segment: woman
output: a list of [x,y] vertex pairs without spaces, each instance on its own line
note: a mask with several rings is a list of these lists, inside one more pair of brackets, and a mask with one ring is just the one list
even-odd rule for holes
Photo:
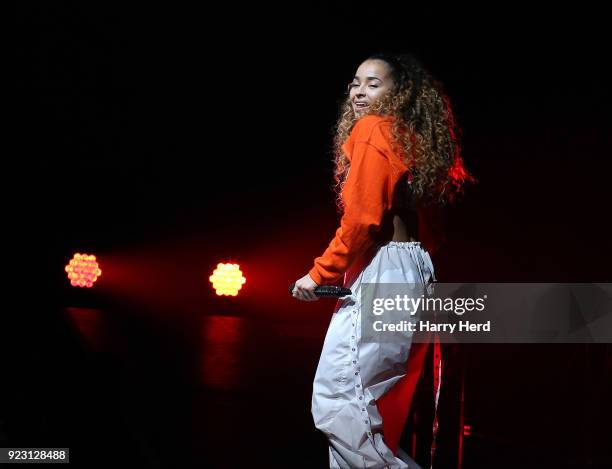
[[434,225],[439,208],[459,195],[464,182],[474,180],[463,167],[455,122],[449,101],[440,85],[413,55],[376,54],[369,57],[358,67],[341,110],[335,141],[335,177],[338,208],[342,213],[341,225],[323,255],[315,259],[313,268],[294,284],[293,297],[305,301],[317,300],[313,290],[319,285],[340,282],[352,291],[351,295],[338,301],[328,329],[313,385],[312,412],[316,427],[325,433],[329,441],[330,468],[398,468],[419,467],[404,453],[396,457],[397,445],[410,403],[416,380],[402,380],[416,368],[418,374],[424,351],[408,340],[392,347],[362,341],[360,285],[364,283],[407,283],[426,286],[437,280],[428,251],[436,250],[441,241],[441,234]]

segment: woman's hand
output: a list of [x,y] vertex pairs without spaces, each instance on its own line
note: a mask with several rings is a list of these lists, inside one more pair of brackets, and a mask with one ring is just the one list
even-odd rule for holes
[[295,282],[295,286],[293,290],[293,297],[303,301],[315,301],[319,299],[314,293],[314,289],[318,286],[307,273],[306,275]]

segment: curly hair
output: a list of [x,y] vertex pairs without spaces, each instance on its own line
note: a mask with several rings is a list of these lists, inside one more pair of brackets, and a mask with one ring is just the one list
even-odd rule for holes
[[[433,77],[413,54],[395,54],[379,53],[370,56],[365,60],[382,60],[389,66],[395,87],[380,99],[374,102],[366,114],[393,116],[392,135],[392,146],[409,169],[408,179],[412,190],[407,192],[413,203],[442,205],[455,202],[463,191],[464,182],[476,182],[475,178],[464,168],[460,147],[461,130],[458,126],[448,98],[441,83]],[[342,212],[344,208],[342,192],[351,165],[341,148],[358,119],[354,114],[348,94],[341,105],[334,138],[334,187],[338,211]]]

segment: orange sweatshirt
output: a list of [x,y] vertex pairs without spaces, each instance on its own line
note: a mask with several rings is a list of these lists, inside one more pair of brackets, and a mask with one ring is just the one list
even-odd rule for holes
[[342,148],[350,162],[350,169],[342,192],[345,208],[339,227],[324,254],[315,259],[313,268],[308,272],[311,278],[319,285],[336,283],[350,267],[353,261],[370,249],[376,241],[375,236],[380,232],[384,215],[392,206],[394,188],[401,177],[409,170],[391,146],[391,118],[372,115],[367,115],[358,120]]

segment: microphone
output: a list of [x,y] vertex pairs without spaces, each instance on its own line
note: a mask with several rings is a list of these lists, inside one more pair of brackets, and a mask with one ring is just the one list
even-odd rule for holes
[[[314,294],[318,297],[340,297],[353,294],[350,289],[336,286],[323,285],[321,286],[317,286],[314,290]],[[289,287],[289,291],[290,295],[293,295],[293,290],[295,286],[295,283],[292,283]]]

